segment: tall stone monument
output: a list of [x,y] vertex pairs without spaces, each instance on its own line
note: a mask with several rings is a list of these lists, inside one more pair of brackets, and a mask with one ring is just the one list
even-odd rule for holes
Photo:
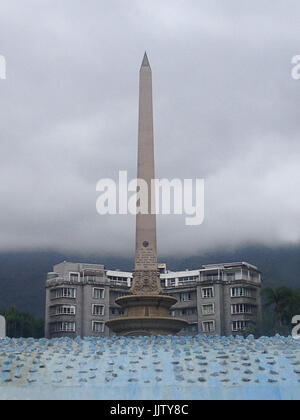
[[152,187],[152,182],[155,178],[154,151],[153,116],[152,87],[152,73],[147,54],[145,54],[140,71],[139,116],[138,149],[138,179],[143,181],[147,184],[148,190],[146,200],[148,210],[147,214],[138,213],[136,220],[136,246],[135,265],[131,295],[120,298],[116,301],[124,310],[124,316],[111,320],[106,323],[109,328],[119,335],[165,335],[178,333],[188,322],[169,316],[169,309],[178,301],[174,298],[169,296],[163,296],[160,280],[157,257],[156,220],[156,214],[151,210],[155,208],[155,194]]
[[2,339],[6,337],[6,321],[4,317],[2,316],[0,316],[0,339]]

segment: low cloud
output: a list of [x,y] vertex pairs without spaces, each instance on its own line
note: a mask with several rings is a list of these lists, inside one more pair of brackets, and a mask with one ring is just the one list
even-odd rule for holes
[[299,188],[300,170],[299,115],[300,82],[291,78],[291,57],[299,53],[299,27],[300,5],[298,1],[255,0],[247,2],[213,0],[184,2],[177,0],[124,2],[120,0],[106,1],[49,0],[44,2],[11,0],[5,2],[0,11],[0,54],[6,57],[8,79],[0,81],[1,132],[0,177],[1,210],[0,215],[0,250],[49,249],[120,255],[132,254],[134,245],[135,221],[132,216],[99,216],[96,212],[96,183],[101,178],[117,178],[120,170],[128,170],[130,176],[136,177],[138,85],[138,73],[144,50],[148,51],[153,73],[155,117],[156,173],[158,178],[204,178],[206,183],[206,216],[204,224],[198,227],[186,227],[182,216],[162,216],[158,218],[159,252],[164,255],[183,253],[188,255],[223,247],[236,247],[246,243],[281,245],[298,242],[300,238],[300,199]]

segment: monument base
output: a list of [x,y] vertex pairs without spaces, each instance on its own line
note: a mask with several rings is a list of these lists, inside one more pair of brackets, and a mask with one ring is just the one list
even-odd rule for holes
[[110,320],[106,324],[110,329],[118,335],[125,336],[138,336],[161,335],[174,335],[180,332],[189,323],[183,320],[169,316],[169,311],[172,306],[177,303],[177,299],[169,296],[158,295],[146,296],[131,295],[117,299],[116,303],[124,309],[124,316]]

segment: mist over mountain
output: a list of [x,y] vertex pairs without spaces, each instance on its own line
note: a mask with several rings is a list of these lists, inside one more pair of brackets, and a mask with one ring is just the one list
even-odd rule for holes
[[265,246],[283,246],[300,241],[299,142],[299,82],[292,77],[292,58],[299,53],[299,27],[300,1],[281,1],[267,0],[237,1],[181,0],[81,1],[67,0],[61,1],[11,0],[0,8],[0,55],[4,55],[7,62],[7,79],[1,81],[0,98],[1,149],[0,158],[1,193],[0,226],[0,252],[54,249],[78,253],[84,251],[112,255],[125,255],[134,244],[135,218],[130,215],[98,215],[95,204],[100,194],[96,190],[97,181],[109,178],[118,183],[119,171],[127,171],[129,180],[136,177],[138,118],[139,69],[146,48],[152,69],[155,140],[155,172],[158,179],[205,180],[205,219],[202,225],[192,227],[185,224],[185,215],[162,215],[158,217],[158,244],[164,255],[189,255],[219,248],[227,249],[229,243],[236,248],[245,243],[259,243]]
[[[114,257],[104,257],[100,255],[78,255],[74,254],[49,252],[36,252],[0,253],[0,309],[4,310],[13,305],[20,310],[28,312],[36,316],[44,316],[45,294],[45,280],[47,272],[52,271],[52,266],[65,260],[70,261],[104,264],[109,269],[132,270],[134,258]],[[175,257],[160,258],[160,262],[167,262],[169,270],[199,269],[202,264],[239,261],[246,261],[259,267],[263,274],[264,286],[279,286],[283,285],[293,288],[300,288],[300,245],[296,246],[272,248],[257,246],[245,246],[233,251],[221,250],[187,258],[179,256]]]

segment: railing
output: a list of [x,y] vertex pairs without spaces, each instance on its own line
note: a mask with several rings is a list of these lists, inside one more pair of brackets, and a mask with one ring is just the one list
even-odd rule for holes
[[189,280],[180,280],[179,278],[179,283],[178,283],[179,285],[192,284],[197,282],[197,279]]
[[259,283],[261,280],[259,276],[249,276],[246,274],[242,274],[237,272],[235,275],[227,275],[225,272],[224,274],[220,273],[220,275],[210,275],[212,276],[205,275],[201,275],[199,280],[204,282],[207,281],[213,282],[216,281],[251,281],[255,283]]
[[118,286],[128,286],[128,282],[127,281],[113,280],[109,280],[110,284]]
[[222,276],[220,275],[221,276],[215,275],[211,276],[200,276],[200,281],[218,281],[222,280]]
[[169,281],[166,287],[165,282],[162,282],[162,287],[165,288],[174,288],[179,287],[192,285],[197,283],[197,280],[185,280],[183,281],[179,279],[179,280],[176,284],[174,281],[170,282]]
[[54,287],[62,285],[68,285],[66,286],[72,285],[87,284],[85,283],[94,284],[101,284],[101,285],[105,284],[109,284],[109,282],[106,278],[102,277],[97,277],[92,279],[88,279],[87,277],[82,278],[81,276],[80,280],[67,277],[55,277],[57,278],[47,279],[46,282],[46,286],[49,287]]

